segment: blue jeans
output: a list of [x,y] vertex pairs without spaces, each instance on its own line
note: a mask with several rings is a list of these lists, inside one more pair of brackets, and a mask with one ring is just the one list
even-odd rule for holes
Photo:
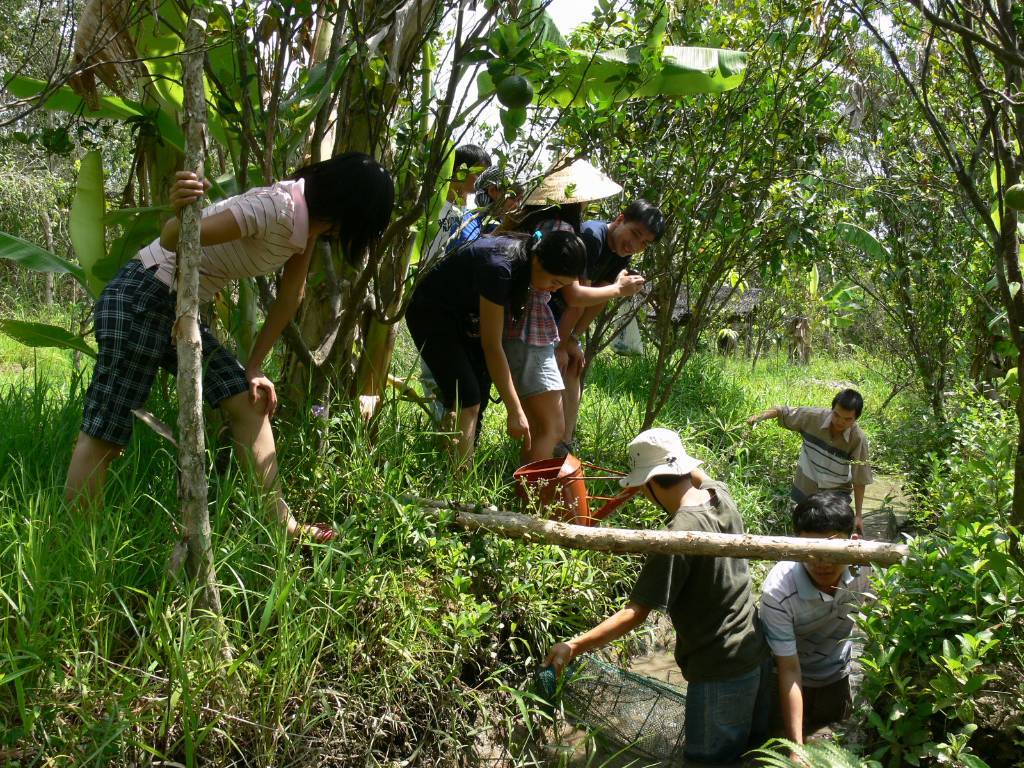
[[768,735],[771,717],[772,691],[772,666],[770,660],[766,660],[758,667],[738,677],[726,680],[692,683],[688,684],[687,693],[685,729],[686,733],[684,754],[687,759],[699,762],[721,763],[735,761],[747,750],[761,745]]

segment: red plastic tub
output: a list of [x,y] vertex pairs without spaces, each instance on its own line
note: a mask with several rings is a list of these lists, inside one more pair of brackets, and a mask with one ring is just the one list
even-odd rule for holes
[[586,487],[585,466],[607,474],[589,479],[612,479],[621,477],[623,473],[602,468],[582,461],[571,453],[563,458],[553,458],[530,463],[517,469],[513,475],[517,482],[517,493],[539,511],[552,512],[566,521],[581,525],[592,525],[608,516],[623,503],[638,492],[638,488],[627,489],[613,497],[593,496],[606,503],[592,512],[590,508],[590,498]]

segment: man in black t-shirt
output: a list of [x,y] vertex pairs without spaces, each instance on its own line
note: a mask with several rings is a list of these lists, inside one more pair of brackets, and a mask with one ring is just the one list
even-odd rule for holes
[[[613,283],[620,272],[629,266],[630,258],[661,238],[665,229],[665,219],[660,209],[641,198],[632,203],[611,222],[587,221],[582,224],[580,235],[587,249],[587,272],[579,282],[583,286],[601,286]],[[605,307],[606,303],[585,308],[567,306],[571,297],[565,294],[573,289],[566,288],[552,297],[551,306],[559,325],[560,343],[556,352],[565,387],[563,394],[563,409],[565,420],[565,431],[562,442],[556,447],[556,455],[563,455],[571,450],[578,416],[581,394],[581,377],[584,364],[584,355],[578,340],[593,320]]]

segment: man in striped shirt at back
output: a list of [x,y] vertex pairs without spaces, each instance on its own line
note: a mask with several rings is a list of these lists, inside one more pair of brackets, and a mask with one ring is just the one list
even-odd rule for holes
[[834,398],[830,409],[822,408],[777,406],[750,417],[746,422],[752,426],[765,419],[777,418],[781,426],[801,434],[803,441],[794,478],[791,498],[798,503],[820,491],[832,491],[844,496],[849,502],[852,498],[855,514],[855,531],[863,533],[862,512],[865,486],[873,482],[867,439],[857,423],[863,409],[863,397],[854,389],[843,389]]

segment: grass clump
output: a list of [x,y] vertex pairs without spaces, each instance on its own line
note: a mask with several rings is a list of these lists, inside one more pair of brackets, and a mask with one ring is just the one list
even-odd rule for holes
[[[112,475],[103,513],[73,516],[61,503],[63,476],[79,424],[82,378],[38,374],[0,386],[0,450],[12,459],[0,467],[0,602],[0,753],[22,765],[138,764],[153,761],[250,765],[462,763],[470,754],[512,744],[543,718],[525,689],[547,644],[586,628],[623,604],[641,559],[526,544],[463,531],[401,500],[407,494],[510,506],[517,447],[504,437],[504,413],[491,407],[473,470],[454,475],[423,412],[409,404],[388,400],[371,436],[344,404],[333,403],[328,418],[314,418],[308,405],[286,409],[276,424],[286,496],[299,520],[332,522],[340,534],[329,546],[293,547],[263,513],[258,491],[231,465],[211,478],[211,513],[216,564],[233,663],[224,662],[193,608],[194,595],[165,569],[178,535],[173,449],[141,425]],[[774,378],[764,362],[753,374],[745,363],[702,355],[691,366],[657,423],[680,430],[693,453],[707,460],[710,473],[730,483],[752,531],[778,531],[796,447],[783,430],[750,430],[736,426],[768,397],[800,404],[828,403],[832,388],[806,389],[805,378],[828,378],[825,362],[769,393],[757,388]],[[584,459],[623,470],[625,445],[641,427],[643,403],[626,393],[642,390],[647,362],[599,357],[584,402],[580,440]],[[638,501],[619,511],[612,524],[650,528],[662,523],[655,508]],[[173,388],[157,384],[149,406],[162,420],[175,423]],[[618,645],[627,654],[640,647],[636,636]],[[515,758],[523,765],[533,760],[528,750]]]

